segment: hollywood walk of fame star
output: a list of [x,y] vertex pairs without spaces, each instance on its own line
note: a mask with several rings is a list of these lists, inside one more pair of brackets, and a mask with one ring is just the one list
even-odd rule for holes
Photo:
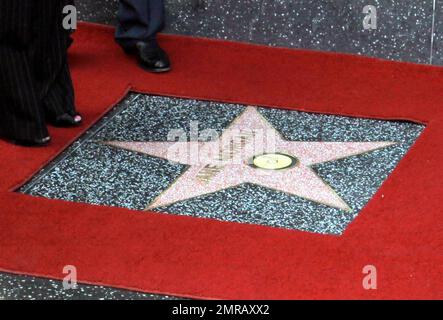
[[172,204],[181,201],[205,195],[246,183],[250,183],[259,185],[328,206],[347,211],[352,210],[343,199],[324,181],[316,173],[311,167],[315,165],[365,153],[393,145],[395,142],[384,141],[378,142],[330,142],[286,141],[258,111],[255,107],[247,107],[222,134],[218,139],[205,142],[200,141],[140,142],[130,142],[108,141],[108,145],[157,157],[189,166],[187,170],[153,201],[148,205],[147,210]]

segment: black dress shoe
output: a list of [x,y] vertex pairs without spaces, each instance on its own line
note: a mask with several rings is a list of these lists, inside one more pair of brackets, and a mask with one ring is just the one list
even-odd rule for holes
[[82,123],[82,119],[81,115],[77,113],[73,114],[66,113],[61,115],[60,115],[52,119],[48,119],[49,122],[53,125],[57,127],[74,127],[79,125]]
[[49,136],[44,138],[28,139],[20,139],[12,140],[12,144],[13,143],[17,145],[28,147],[41,147],[45,146],[49,144],[51,140],[51,137]]
[[135,52],[137,56],[139,64],[145,71],[156,73],[160,73],[167,72],[171,70],[171,66],[169,58],[166,52],[162,48],[157,45],[151,46],[144,42],[138,42],[134,48],[125,48],[125,52],[130,54]]

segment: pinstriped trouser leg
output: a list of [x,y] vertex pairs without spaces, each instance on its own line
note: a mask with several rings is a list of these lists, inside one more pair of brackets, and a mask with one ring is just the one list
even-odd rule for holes
[[72,0],[40,0],[36,1],[8,0],[0,0],[0,134],[4,137],[13,139],[30,140],[47,137],[48,133],[45,124],[45,116],[55,117],[64,113],[74,114],[74,95],[67,60],[67,51],[69,32],[62,27],[62,9],[65,4],[72,4]]
[[37,138],[42,138],[48,135],[44,120],[44,115],[38,82],[35,77],[34,64],[29,46],[33,41],[32,23],[34,14],[34,1],[0,0],[0,134],[6,138],[27,140]]
[[7,45],[0,45],[0,132],[4,137],[12,139],[25,139],[43,138],[49,135],[45,125],[44,112],[37,83],[33,75],[32,68],[32,64],[29,58],[27,51],[18,49]]
[[59,73],[52,84],[43,100],[47,117],[54,119],[58,116],[66,113],[71,115],[75,115],[74,95],[74,91],[70,73],[69,67],[66,62],[62,67]]
[[67,113],[71,115],[75,115],[74,98],[74,91],[67,59],[67,49],[70,44],[70,30],[65,30],[62,26],[62,9],[64,5],[73,4],[73,0],[58,0],[56,9],[55,9],[58,22],[52,26],[52,38],[45,53],[46,58],[49,58],[50,64],[47,70],[50,70],[46,85],[43,90],[42,96],[46,114],[49,119],[54,119],[61,115]]

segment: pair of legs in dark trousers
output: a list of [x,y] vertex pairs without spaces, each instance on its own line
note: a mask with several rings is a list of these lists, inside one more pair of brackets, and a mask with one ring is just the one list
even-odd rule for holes
[[156,45],[156,34],[162,30],[164,26],[164,20],[165,12],[163,0],[120,0],[120,3],[118,13],[118,24],[115,36],[117,42],[123,47],[131,47],[140,41],[145,42],[149,45]]
[[67,60],[67,49],[70,43],[69,32],[63,28],[62,23],[63,17],[62,10],[65,5],[72,4],[71,0],[44,0],[32,1],[0,0],[0,133],[1,137],[17,141],[31,141],[48,137],[48,131],[46,127],[46,120],[53,120],[62,115],[68,114],[75,115],[73,88]]

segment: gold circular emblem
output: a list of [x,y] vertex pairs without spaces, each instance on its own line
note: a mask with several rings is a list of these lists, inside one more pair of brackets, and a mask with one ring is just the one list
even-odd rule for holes
[[292,167],[298,163],[297,159],[288,155],[277,153],[270,153],[268,154],[264,154],[253,157],[251,165],[256,168],[264,169],[269,170],[280,170]]

